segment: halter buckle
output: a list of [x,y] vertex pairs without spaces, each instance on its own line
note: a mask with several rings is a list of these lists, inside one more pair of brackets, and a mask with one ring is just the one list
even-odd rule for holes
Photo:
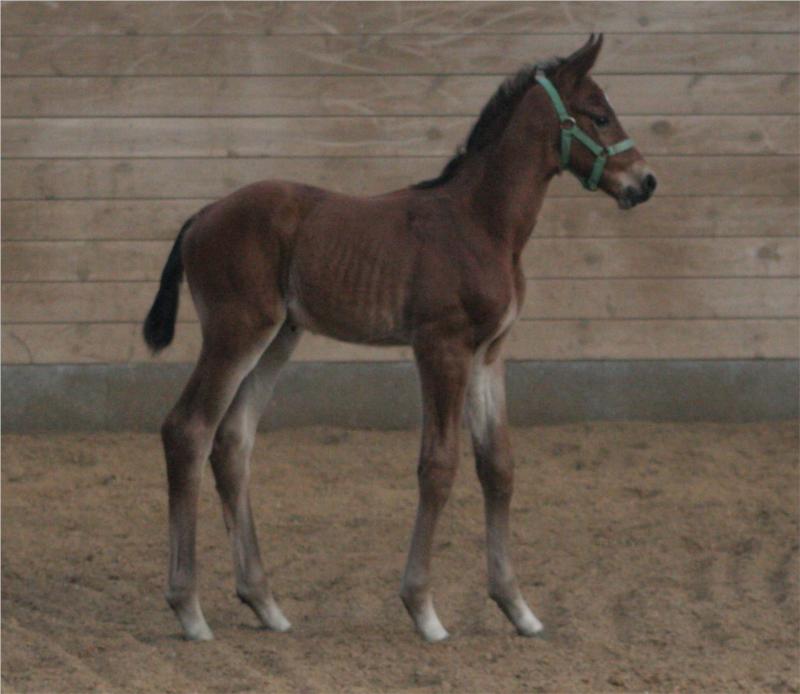
[[570,130],[576,127],[577,123],[575,118],[571,116],[565,116],[560,122],[560,126],[562,130]]

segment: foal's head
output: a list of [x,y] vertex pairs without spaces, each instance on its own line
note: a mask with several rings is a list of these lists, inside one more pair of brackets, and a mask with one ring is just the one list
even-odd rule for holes
[[602,46],[603,38],[592,35],[585,45],[570,56],[549,66],[546,73],[563,103],[570,118],[555,125],[558,120],[554,104],[552,109],[555,127],[569,130],[574,124],[593,140],[597,150],[604,149],[599,155],[607,157],[601,174],[596,170],[592,181],[593,168],[599,169],[598,158],[585,143],[573,136],[566,166],[581,179],[586,187],[599,188],[616,199],[622,209],[630,208],[649,199],[656,188],[656,179],[637,148],[630,142],[604,92],[589,75]]

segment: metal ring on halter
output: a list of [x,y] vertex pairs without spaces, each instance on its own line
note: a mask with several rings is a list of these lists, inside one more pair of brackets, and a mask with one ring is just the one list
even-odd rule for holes
[[571,129],[577,126],[577,123],[575,118],[571,116],[567,116],[561,120],[560,125],[561,129]]

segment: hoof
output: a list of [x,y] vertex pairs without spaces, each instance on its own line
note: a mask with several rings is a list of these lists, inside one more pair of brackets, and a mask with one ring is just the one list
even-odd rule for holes
[[262,627],[266,630],[277,632],[286,632],[290,630],[292,625],[286,617],[274,599],[270,598],[265,600],[265,598],[253,599],[240,592],[236,594],[242,602],[252,609],[260,622]]
[[532,614],[529,613],[515,625],[518,635],[526,637],[544,637],[544,628],[540,621]]
[[429,643],[437,643],[448,639],[450,635],[441,623],[435,613],[429,613],[416,622],[417,630],[424,640]]
[[279,633],[284,633],[290,631],[292,627],[292,625],[286,617],[282,613],[277,615],[271,615],[269,620],[263,622],[263,626],[267,630]]
[[517,635],[527,638],[537,638],[545,640],[549,640],[549,634],[544,628],[543,626],[538,629],[530,630],[517,628]]
[[184,636],[187,641],[195,641],[199,642],[204,641],[210,641],[214,639],[213,633],[206,624],[201,624],[191,627],[192,628],[186,627],[184,630]]
[[178,619],[183,631],[184,638],[189,641],[209,641],[214,639],[213,634],[206,622],[199,604],[196,594],[187,596],[168,592],[166,596],[166,600]]
[[430,594],[420,600],[416,600],[407,594],[401,593],[401,599],[415,626],[417,631],[424,640],[429,643],[435,643],[443,641],[449,637],[449,633],[442,625],[434,609]]
[[447,640],[450,636],[449,632],[440,624],[438,626],[424,631],[420,629],[419,632],[423,639],[428,643],[438,643]]
[[543,625],[536,617],[521,596],[509,599],[496,594],[490,593],[490,596],[513,625],[519,635],[527,637],[533,637],[540,636],[544,629]]

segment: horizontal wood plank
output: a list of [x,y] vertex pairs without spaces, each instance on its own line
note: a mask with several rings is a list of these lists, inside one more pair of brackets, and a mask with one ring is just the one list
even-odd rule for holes
[[[505,351],[508,358],[513,360],[616,359],[708,359],[797,358],[799,321],[793,320],[715,320],[567,321],[519,321],[513,328]],[[125,363],[149,361],[194,362],[199,352],[199,328],[191,323],[178,326],[174,345],[153,359],[142,341],[140,324],[63,324],[11,324],[3,326],[1,338],[5,364],[96,363]],[[293,358],[298,361],[352,361],[405,360],[410,358],[409,348],[379,348],[344,344],[315,335],[304,335]]]
[[167,3],[145,2],[9,2],[2,5],[3,36],[25,35],[54,36],[94,34],[226,34],[245,35],[318,34],[467,33],[472,32],[525,33],[546,28],[548,32],[589,32],[601,29],[642,33],[671,31],[690,32],[746,31],[761,32],[781,32],[798,24],[798,12],[795,3],[759,2],[692,2],[670,3],[648,2],[617,3],[613,2],[528,3],[506,2],[402,2],[380,3],[326,2],[177,2]]
[[75,281],[80,282],[117,280],[132,281],[157,279],[172,245],[168,242],[153,241],[145,242],[88,242],[8,242],[4,244],[2,259],[2,273],[4,281]]
[[583,280],[570,278],[562,280],[528,280],[526,299],[521,317],[532,319],[649,319],[724,318],[800,318],[800,299],[797,279],[738,278],[732,279],[617,279]]
[[[513,73],[523,64],[554,55],[567,55],[585,42],[585,33],[562,35],[480,35],[458,34],[430,36],[420,34],[337,36],[304,35],[297,36],[220,36],[135,36],[5,37],[2,46],[3,73],[8,76],[149,75],[180,75],[377,74],[440,74],[444,73],[495,74]],[[755,34],[608,34],[598,68],[599,73],[797,73],[797,33]]]
[[648,239],[531,239],[523,252],[523,266],[527,277],[621,277],[798,276],[798,239],[760,239],[738,238],[702,239]]
[[[523,252],[523,267],[528,278],[605,277],[697,277],[798,276],[798,238],[755,239],[743,238],[693,239],[552,239],[532,238]],[[2,263],[4,281],[137,281],[158,279],[172,243],[162,241],[134,241],[10,242],[4,244]]]
[[[762,236],[797,236],[797,220],[800,215],[800,200],[796,197],[673,197],[661,195],[660,191],[646,204],[625,212],[608,207],[605,200],[589,197],[571,199],[555,197],[546,198],[533,233],[534,237],[626,236],[667,238],[671,237]],[[661,179],[663,169],[656,164]]]
[[[145,281],[135,282],[92,281],[88,282],[6,282],[2,283],[3,303],[2,323],[131,322],[140,322],[144,320],[157,292],[158,283]],[[192,323],[198,320],[186,282],[181,287],[178,322]]]
[[[4,119],[2,131],[2,148],[7,157],[59,158],[82,157],[110,158],[193,157],[213,158],[236,157],[436,156],[447,157],[465,140],[473,123],[472,117],[354,117],[314,118],[90,118]],[[644,155],[719,155],[764,154],[787,155],[800,153],[797,116],[674,116],[628,116],[622,124]]]
[[738,359],[761,358],[797,358],[800,351],[798,347],[799,322],[795,320],[733,320],[655,321],[519,321],[512,331],[505,352],[508,358],[514,360],[541,359],[546,360],[595,359],[660,359],[668,355],[674,359]]
[[[447,161],[444,157],[348,158],[272,158],[181,159],[16,160],[2,159],[3,200],[73,198],[134,199],[217,198],[254,181],[273,178],[298,181],[355,194],[377,194],[407,186],[417,181],[435,176]],[[658,195],[796,196],[800,179],[797,158],[776,156],[710,157],[654,157],[648,159],[659,180]],[[555,179],[549,189],[549,196],[598,196],[584,190],[568,173]]]
[[[603,197],[547,198],[533,232],[534,237],[645,237],[744,236],[796,236],[800,202],[797,197],[746,197],[676,198],[658,194],[646,204],[629,211],[620,211]],[[66,240],[89,239],[124,240],[174,240],[183,221],[213,200],[209,199],[186,200],[50,200],[6,201],[0,210],[4,240]]]
[[[433,115],[476,116],[503,79],[499,76],[425,75],[362,76],[358,75],[329,76],[213,77],[7,77],[2,79],[3,117],[202,116],[428,116]],[[693,75],[601,75],[597,80],[614,104],[617,114],[734,115],[798,113],[800,101],[797,74],[697,74]]]
[[[141,326],[139,322],[130,324],[63,323],[57,324],[5,324],[2,329],[2,345],[5,364],[42,363],[123,363],[149,361],[186,363],[196,361],[200,344],[200,332],[198,324],[179,324],[174,343],[157,357],[152,356],[141,335]],[[293,356],[295,361],[391,361],[411,359],[411,349],[406,347],[376,347],[348,344],[313,335],[305,335]]]
[[[701,279],[658,280],[600,279],[528,280],[526,297],[521,317],[528,319],[595,319],[798,318],[800,313],[797,280],[763,278]],[[156,282],[8,282],[3,285],[3,323],[134,322],[143,320],[154,299],[158,286]],[[178,318],[179,322],[197,322],[197,316],[187,289],[184,284]]]

